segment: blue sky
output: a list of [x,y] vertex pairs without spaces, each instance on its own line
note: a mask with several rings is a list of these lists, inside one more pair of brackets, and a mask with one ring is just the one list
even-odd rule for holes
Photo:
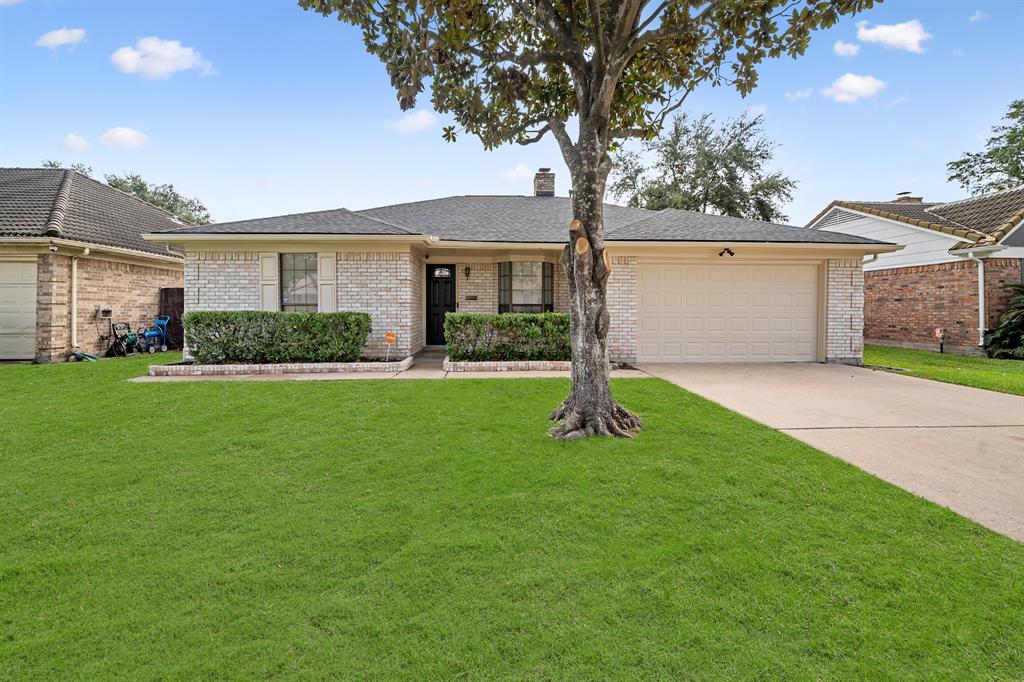
[[[302,10],[290,2],[89,2],[0,1],[0,165],[34,167],[49,158],[91,165],[97,174],[131,171],[202,198],[218,221],[338,207],[358,208],[456,194],[528,194],[534,169],[551,165],[557,173],[557,193],[567,194],[568,174],[553,139],[529,147],[507,146],[488,153],[471,137],[449,145],[439,137],[444,119],[422,110],[404,121],[381,63],[366,54],[356,29]],[[945,163],[977,148],[1014,98],[1024,97],[1024,2],[1013,0],[891,0],[815,36],[805,57],[764,63],[758,88],[745,99],[725,88],[699,90],[688,100],[687,111],[729,118],[749,107],[765,112],[767,133],[780,145],[775,163],[800,183],[788,210],[791,222],[801,225],[834,198],[885,200],[904,190],[938,201],[960,198],[963,192],[945,182]]]

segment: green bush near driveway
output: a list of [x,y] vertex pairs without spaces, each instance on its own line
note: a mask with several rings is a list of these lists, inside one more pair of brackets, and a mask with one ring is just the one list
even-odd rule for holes
[[571,359],[570,331],[570,316],[564,313],[523,314],[519,313],[493,314],[453,313],[446,316],[444,325],[448,356],[455,361],[482,361],[567,360]]
[[190,353],[199,364],[248,364],[312,362],[354,362],[360,359],[371,329],[371,320],[369,314],[356,312],[315,313],[309,312],[235,311],[194,311],[183,315],[184,336]]

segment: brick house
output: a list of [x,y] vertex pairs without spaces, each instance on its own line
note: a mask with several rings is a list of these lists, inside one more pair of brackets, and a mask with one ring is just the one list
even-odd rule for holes
[[944,329],[946,350],[977,355],[986,330],[995,324],[1011,298],[1007,284],[1021,282],[1024,253],[1024,191],[1023,187],[947,203],[926,202],[920,197],[903,196],[887,202],[834,201],[807,225],[816,232],[835,231],[904,245],[902,251],[884,254],[864,265],[865,337],[871,343],[937,349],[936,328]]
[[[340,209],[167,230],[144,235],[150,241],[182,249],[185,254],[185,310],[231,309],[364,311],[371,315],[373,328],[366,353],[369,358],[384,355],[386,331],[395,332],[400,357],[444,342],[443,319],[449,311],[489,313],[567,311],[570,297],[558,262],[572,216],[571,199],[555,196],[554,175],[544,168],[535,177],[533,196],[456,196],[355,211]],[[610,313],[609,358],[618,362],[764,362],[797,361],[860,362],[862,355],[862,258],[900,248],[873,239],[676,210],[652,211],[606,204],[605,231],[612,267],[608,291]]]
[[158,313],[159,289],[183,286],[183,256],[141,238],[142,232],[182,227],[182,223],[163,210],[71,170],[2,168],[0,172],[0,360],[32,360],[46,362],[65,360],[75,349],[98,355],[107,349],[110,320],[97,317],[101,306],[109,306],[114,321],[125,321],[134,328],[151,323]]

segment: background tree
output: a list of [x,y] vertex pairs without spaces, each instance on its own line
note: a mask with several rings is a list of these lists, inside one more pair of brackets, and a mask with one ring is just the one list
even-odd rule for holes
[[993,135],[987,140],[984,151],[964,154],[960,159],[947,164],[948,180],[959,184],[972,195],[1003,190],[1024,184],[1024,100],[1016,100],[1010,103],[1009,111],[1003,118],[1008,124],[994,127],[992,131]]
[[[69,168],[88,177],[92,177],[93,170],[92,167],[80,162],[70,164]],[[56,160],[44,160],[41,165],[42,168],[58,169],[66,167],[62,163]]]
[[[788,218],[782,211],[782,205],[790,200],[797,183],[778,171],[770,171],[767,167],[772,161],[776,145],[763,133],[763,116],[752,116],[746,113],[719,126],[709,113],[692,120],[685,114],[676,115],[663,134],[642,144],[643,153],[625,150],[614,156],[614,167],[609,193],[630,205],[655,210],[673,208],[773,222],[785,222]],[[652,158],[649,165],[643,160]]]
[[610,320],[606,304],[606,285],[612,264],[603,239],[603,200],[611,166],[610,146],[626,138],[652,139],[666,120],[699,84],[729,85],[746,95],[757,85],[757,65],[766,58],[803,54],[814,30],[833,25],[839,17],[873,6],[874,0],[484,0],[299,0],[299,5],[360,27],[367,50],[382,59],[403,110],[415,107],[417,99],[428,85],[434,110],[453,115],[457,125],[444,127],[445,138],[454,141],[458,128],[479,138],[487,149],[509,142],[531,144],[552,133],[571,173],[573,214],[561,260],[570,294],[572,357],[572,386],[569,396],[551,415],[553,436],[567,439],[595,435],[629,436],[641,427],[640,419],[612,399],[606,343]]
[[126,174],[122,175],[110,174],[105,176],[107,184],[111,186],[167,211],[178,217],[185,222],[196,225],[202,225],[209,224],[212,220],[209,212],[205,206],[199,199],[186,197],[180,194],[171,183],[159,185],[147,183],[139,174]]

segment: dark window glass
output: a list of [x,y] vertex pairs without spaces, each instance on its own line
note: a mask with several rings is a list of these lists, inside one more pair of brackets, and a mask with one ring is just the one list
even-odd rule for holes
[[528,313],[548,312],[553,310],[553,265],[549,263],[515,261],[499,263],[498,275],[499,281],[499,313],[513,312]]
[[318,311],[317,256],[314,252],[309,254],[280,254],[281,311],[307,311],[314,312]]

